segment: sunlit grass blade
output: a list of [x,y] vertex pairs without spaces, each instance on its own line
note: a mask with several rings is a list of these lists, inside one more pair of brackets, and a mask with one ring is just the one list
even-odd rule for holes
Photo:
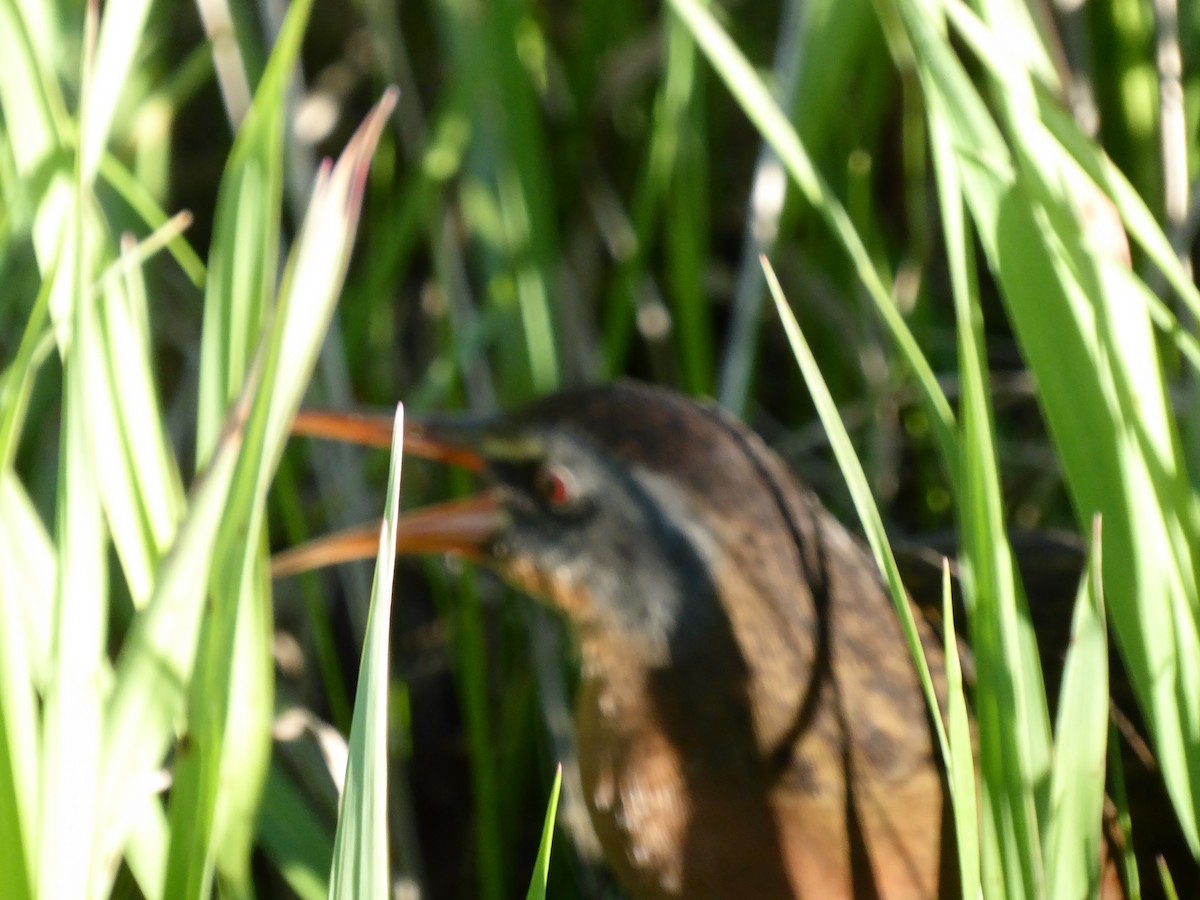
[[[79,897],[89,893],[98,840],[97,782],[103,725],[102,677],[108,609],[106,539],[95,466],[94,433],[89,418],[92,389],[89,379],[92,355],[99,352],[93,309],[87,290],[81,226],[68,240],[78,240],[76,252],[68,254],[77,264],[59,271],[74,299],[70,346],[64,357],[63,435],[60,456],[55,532],[58,570],[51,637],[51,657],[42,710],[42,753],[37,878],[38,893],[52,897]],[[87,198],[77,195],[75,217],[80,215]]]
[[287,79],[299,54],[312,3],[302,0],[290,7],[253,102],[232,147],[219,191],[206,286],[197,435],[197,465],[202,466],[211,450],[227,407],[240,390],[257,348],[276,284],[283,177],[284,98]]
[[13,590],[15,619],[5,618],[6,631],[14,634],[22,645],[22,653],[28,657],[31,686],[42,692],[45,687],[51,651],[56,571],[55,547],[46,527],[20,481],[10,469],[4,469],[0,475],[0,502],[4,504],[5,515],[0,518],[0,525],[10,557],[4,568],[5,583]]
[[1071,632],[1071,642],[1064,664],[1055,732],[1055,753],[1052,771],[1049,827],[1045,839],[1048,896],[1095,896],[1099,890],[1108,724],[1109,696],[1107,636],[1101,575],[1101,520],[1097,517],[1092,535],[1091,555],[1076,601]]
[[1110,616],[1134,686],[1147,717],[1169,792],[1194,853],[1200,849],[1200,738],[1200,638],[1196,622],[1198,529],[1190,480],[1180,453],[1177,427],[1164,388],[1164,374],[1148,310],[1147,289],[1117,258],[1092,250],[1080,221],[1078,199],[1097,189],[1032,112],[1036,108],[1027,74],[1015,83],[996,81],[1000,126],[995,123],[962,66],[940,36],[938,14],[916,0],[897,3],[915,48],[930,109],[948,129],[962,175],[963,191],[1025,357],[1038,380],[1040,402],[1059,453],[1077,517],[1085,523],[1098,511],[1105,519],[1104,575]]
[[[263,527],[267,491],[335,307],[349,258],[362,201],[364,179],[384,122],[395,102],[394,92],[388,92],[364,122],[335,166],[324,168],[319,176],[254,368],[262,371],[262,383],[252,402],[216,546],[209,586],[214,600],[204,608],[203,631],[190,707],[188,751],[176,776],[180,804],[172,803],[172,859],[167,871],[168,896],[201,896],[207,892],[214,853],[220,856],[222,874],[231,890],[243,893],[249,890],[249,858],[254,820],[269,757],[272,675],[270,598]],[[235,725],[241,729],[236,743],[225,740]],[[181,823],[196,822],[190,833]]]
[[544,900],[546,894],[550,857],[562,778],[562,764],[557,767],[548,803],[538,852],[526,900]]
[[[114,261],[86,295],[89,306],[94,292],[97,333],[94,352],[88,355],[89,410],[92,416],[95,466],[102,474],[96,479],[106,519],[134,609],[144,607],[151,597],[162,557],[175,537],[184,506],[180,476],[160,413],[154,376],[147,296],[141,274],[141,253],[150,251],[127,238],[124,258]],[[145,793],[123,797],[124,813],[135,827],[137,845],[129,858],[132,872],[143,880],[148,872],[158,873],[162,867],[163,817],[156,797]],[[109,830],[97,830],[97,862],[91,875],[96,886],[106,884],[117,861],[117,848],[108,842]],[[100,805],[97,815],[104,820],[112,811]],[[148,897],[155,898],[157,885],[145,888]],[[103,669],[107,677],[111,669],[106,656]]]
[[95,65],[91,85],[90,112],[87,129],[80,137],[80,152],[83,175],[86,183],[92,182],[109,139],[114,115],[128,78],[135,65],[143,30],[151,5],[150,0],[120,0],[105,4],[97,43]]
[[[1011,65],[1003,44],[965,4],[949,3],[943,6],[949,20],[991,77],[1004,86],[1006,95],[1019,105],[1023,114],[1040,120],[1062,147],[1114,203],[1129,234],[1153,262],[1194,315],[1200,314],[1200,291],[1181,265],[1178,257],[1147,204],[1125,175],[1105,152],[1082,133],[1078,125],[1057,98],[1047,97],[1045,92],[1037,89],[1031,92],[1021,83],[1028,77],[1020,67]],[[1188,336],[1172,330],[1169,335],[1178,340],[1187,340]]]
[[233,410],[226,430],[208,466],[191,490],[187,512],[159,569],[149,603],[134,619],[119,656],[107,713],[108,719],[100,786],[105,869],[113,877],[136,807],[137,788],[160,766],[181,715],[192,674],[201,604],[205,595],[213,551],[240,446],[245,407]]
[[949,760],[950,752],[939,699],[932,679],[914,614],[900,576],[881,517],[860,462],[816,361],[768,261],[764,258],[763,263],[767,284],[784,327],[790,346],[802,372],[852,498],[867,540],[897,610],[902,629],[915,663],[935,727],[937,740],[943,759]]
[[362,655],[349,742],[349,750],[329,884],[329,898],[356,900],[361,897],[383,897],[389,894],[389,869],[387,815],[387,746],[388,648],[396,546],[395,530],[399,511],[400,474],[403,452],[403,406],[397,406],[384,520],[381,529],[367,630]]
[[946,730],[949,747],[947,770],[955,805],[954,822],[962,896],[967,899],[981,896],[980,836],[979,832],[975,756],[971,719],[965,693],[954,610],[949,561],[943,559],[943,602],[942,613],[947,690]]
[[824,219],[832,232],[840,241],[883,321],[921,388],[921,396],[930,413],[935,436],[952,482],[957,475],[953,461],[957,458],[957,442],[952,411],[926,359],[901,315],[861,239],[842,205],[816,169],[794,129],[747,60],[706,8],[697,0],[671,0],[672,7],[687,24],[697,42],[744,111],[779,156],[792,179],[805,198]]
[[[983,324],[974,249],[949,135],[939,119],[931,116],[929,127],[956,318],[961,386],[962,454],[958,462],[960,491],[958,517],[962,551],[960,563],[977,673],[975,709],[979,730],[979,763],[983,783],[981,845],[989,892],[1036,895],[1043,876],[1035,788],[1044,782],[1050,754],[1049,721],[1035,638],[1030,628],[1006,531],[989,386],[990,377],[984,351]],[[1003,885],[994,881],[1003,872]]]
[[49,539],[16,478],[6,467],[0,470],[0,622],[5,623],[0,629],[0,870],[6,873],[5,888],[15,900],[35,897],[35,855],[40,813],[36,788],[40,780],[40,733],[35,686],[43,682],[44,673],[38,670],[45,667],[49,633],[38,639],[28,617],[32,609],[51,610],[55,598],[55,560]]
[[[208,616],[197,615],[200,638],[190,693],[188,738],[178,753],[170,812],[171,832],[163,892],[170,897],[199,897],[209,894],[216,853],[223,851],[223,865],[234,893],[247,893],[249,834],[267,766],[271,707],[270,604],[266,580],[250,561],[259,555],[261,500],[256,504],[256,472],[263,472],[262,457],[267,404],[258,399],[250,402],[241,451],[233,470],[220,530],[216,535],[204,583],[213,594]],[[263,327],[275,282],[283,172],[282,139],[285,80],[298,55],[311,4],[302,1],[291,7],[253,106],[234,144],[218,196],[202,342],[196,464],[203,466],[212,454],[230,402],[253,381],[266,396],[274,390],[274,371],[259,358],[262,381],[249,378],[252,359],[261,352]],[[225,727],[239,727],[244,737],[228,751],[236,757],[225,762],[229,784],[221,785]],[[236,672],[241,697],[231,708],[228,694]],[[266,346],[278,348],[280,329],[276,321],[275,340]],[[240,840],[223,843],[233,831]],[[195,646],[189,634],[182,639]]]
[[[11,129],[8,135],[18,167],[23,174],[30,175],[53,151],[65,131],[68,117],[60,87],[48,64],[53,55],[45,42],[54,43],[57,22],[51,8],[5,0],[0,6],[0,50],[6,62],[5,76],[0,79],[0,99],[6,123],[20,123],[20,129]],[[38,249],[49,259],[53,246],[47,243]]]
[[[91,280],[102,249],[89,225],[93,195],[77,158],[67,192],[68,207],[58,239],[66,262],[57,270],[51,297],[60,297],[59,351],[63,361],[63,420],[56,487],[55,534],[57,573],[46,684],[41,709],[42,719],[36,878],[38,894],[51,897],[83,896],[89,892],[98,854],[98,779],[103,731],[105,648],[109,612],[107,542],[96,464],[98,441],[93,415],[92,367],[105,350],[97,326]],[[95,7],[88,10],[83,42],[79,127],[86,127],[95,21]]]
[[[89,402],[94,413],[97,466],[105,476],[98,480],[106,518],[135,607],[144,607],[152,590],[155,570],[176,529],[183,507],[183,486],[161,417],[153,375],[146,292],[139,263],[123,257],[121,278],[106,282],[107,289],[98,301],[97,310],[102,341],[88,377],[92,390]],[[132,255],[133,245],[128,245],[124,257]]]
[[[160,765],[181,713],[191,678],[200,617],[219,529],[225,514],[234,471],[245,441],[244,430],[261,372],[253,372],[243,399],[231,412],[209,464],[191,491],[188,509],[170,552],[163,560],[149,604],[134,620],[120,656],[111,700],[101,796],[106,818],[103,831],[108,851],[105,857],[114,867],[129,826],[131,789]],[[320,271],[298,270],[291,276],[298,284],[316,290],[319,276],[336,280],[326,290],[335,295],[336,281],[344,267],[350,239],[344,219],[356,206],[370,149],[391,100],[377,110],[367,131],[356,138],[332,176],[325,175],[315,194],[310,216],[314,224],[306,233],[305,252]],[[297,407],[326,321],[319,310],[295,310],[287,327],[296,331],[282,355],[295,379],[279,386],[284,396],[270,405],[274,413],[265,456],[276,461],[286,438],[286,416]],[[334,246],[341,246],[340,264],[326,255]]]

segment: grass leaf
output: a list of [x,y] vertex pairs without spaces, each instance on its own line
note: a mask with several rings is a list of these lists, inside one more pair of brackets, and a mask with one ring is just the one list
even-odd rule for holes
[[538,852],[526,900],[545,900],[550,857],[562,779],[562,764],[557,767],[548,803]]
[[349,742],[349,752],[330,877],[329,898],[352,900],[361,897],[383,897],[389,893],[389,872],[387,814],[387,758],[388,643],[396,547],[396,522],[399,511],[400,471],[403,454],[403,406],[397,406],[385,514],[381,530],[366,637],[364,643]]

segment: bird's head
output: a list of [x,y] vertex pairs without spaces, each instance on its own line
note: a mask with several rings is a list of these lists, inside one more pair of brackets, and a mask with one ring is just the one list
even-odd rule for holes
[[[398,553],[452,553],[491,567],[512,584],[562,610],[578,629],[614,628],[664,652],[701,625],[715,598],[714,569],[720,561],[720,523],[743,514],[760,498],[746,496],[746,485],[761,482],[753,454],[738,446],[749,434],[716,412],[670,393],[628,383],[558,393],[516,412],[471,419],[427,419],[406,425],[405,450],[413,455],[441,460],[478,472],[485,486],[478,495],[409,512],[399,520]],[[378,532],[372,527],[324,539],[281,554],[274,563],[276,576],[352,558],[374,555]],[[308,415],[300,418],[297,432],[367,443],[386,443],[391,425],[367,418]],[[688,629],[679,628],[683,606],[688,608]]]

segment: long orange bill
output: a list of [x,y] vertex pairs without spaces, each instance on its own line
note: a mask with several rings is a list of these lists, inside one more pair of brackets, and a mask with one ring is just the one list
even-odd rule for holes
[[[391,414],[302,410],[297,414],[292,427],[293,435],[340,441],[359,445],[386,449],[390,448],[393,429],[393,418]],[[421,421],[410,416],[406,418],[404,439],[405,453],[455,466],[477,473],[483,470],[483,460],[477,453],[441,435],[442,430],[452,433],[461,427],[452,421],[446,424]]]
[[[487,491],[468,498],[429,506],[402,516],[397,523],[396,551],[398,555],[454,553],[478,562],[500,524],[500,508],[494,491]],[[272,577],[279,579],[315,569],[376,556],[379,544],[379,524],[372,523],[314,539],[275,555],[271,564]]]
[[[438,504],[403,515],[397,523],[397,554],[453,553],[478,561],[500,525],[500,509],[494,492],[490,491],[465,499]],[[273,578],[281,578],[346,562],[375,557],[378,549],[380,523],[374,522],[315,539],[275,555],[270,563]],[[418,457],[450,464],[478,473],[485,467],[482,457],[469,447],[472,424],[450,420],[440,424],[409,419],[405,422],[404,451]],[[391,447],[393,416],[382,414],[303,411],[298,414],[292,429],[293,434],[384,448]]]

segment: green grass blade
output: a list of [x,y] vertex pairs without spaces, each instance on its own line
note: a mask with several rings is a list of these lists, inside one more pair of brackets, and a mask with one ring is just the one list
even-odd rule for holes
[[[96,478],[105,516],[134,608],[143,608],[151,599],[162,560],[174,537],[184,508],[180,477],[161,416],[154,379],[146,293],[141,276],[141,259],[158,237],[154,235],[145,249],[127,239],[125,256],[97,281],[96,311],[98,337],[94,353],[89,354],[89,407],[92,414],[95,466],[102,475]],[[124,813],[137,830],[138,844],[130,864],[138,877],[161,869],[162,818],[156,797],[123,797]],[[120,844],[108,843],[111,834],[106,828],[97,832],[99,847],[94,884],[105,885],[119,860]],[[160,884],[144,885],[144,890],[153,898]],[[112,812],[101,805],[98,813],[102,820]]]
[[713,339],[708,300],[703,282],[704,264],[709,255],[708,191],[709,187],[708,150],[703,140],[704,94],[694,40],[682,22],[673,17],[667,25],[667,70],[663,85],[664,100],[676,109],[668,115],[679,119],[666,125],[679,134],[673,188],[667,196],[665,237],[668,254],[669,283],[681,388],[690,394],[711,394],[714,390]]
[[976,781],[975,750],[972,737],[971,718],[964,690],[957,632],[955,624],[949,562],[943,559],[943,616],[947,690],[947,735],[949,746],[947,769],[954,805],[955,832],[962,892],[964,898],[981,897],[980,841]]
[[155,570],[176,529],[183,507],[183,487],[161,416],[154,381],[145,287],[139,265],[131,259],[133,246],[129,246],[121,265],[123,278],[108,281],[97,310],[103,342],[89,374],[95,419],[97,466],[105,475],[99,482],[106,517],[135,607],[144,607],[152,591]]
[[696,0],[671,0],[672,7],[688,26],[696,41],[747,115],[779,156],[792,179],[806,199],[822,217],[843,246],[865,288],[921,388],[921,395],[929,410],[936,438],[953,480],[957,448],[953,413],[926,359],[892,299],[862,240],[853,226],[843,206],[817,171],[794,129],[749,63],[709,11]]
[[1141,886],[1136,854],[1136,850],[1129,809],[1129,802],[1125,782],[1120,733],[1116,721],[1110,717],[1108,739],[1107,789],[1111,795],[1115,809],[1115,821],[1123,840],[1120,856],[1116,861],[1130,900],[1141,900]]
[[952,134],[967,200],[989,263],[996,274],[1024,355],[1037,379],[1041,403],[1059,454],[1078,519],[1084,522],[1101,512],[1105,523],[1104,577],[1112,623],[1151,732],[1173,803],[1194,852],[1200,851],[1200,739],[1200,637],[1196,624],[1198,527],[1189,477],[1181,458],[1176,424],[1164,390],[1164,375],[1150,316],[1146,286],[1114,258],[1092,251],[1075,208],[1080,193],[1095,189],[1047,128],[1031,115],[1033,90],[1026,82],[998,86],[1003,137],[955,56],[939,37],[935,15],[922,4],[907,0],[899,4],[922,66],[921,75],[930,105]]
[[1092,553],[1078,594],[1072,624],[1072,638],[1064,664],[1055,734],[1055,758],[1052,772],[1050,829],[1046,837],[1047,888],[1050,897],[1097,896],[1100,884],[1100,863],[1103,846],[1102,830],[1109,708],[1107,636],[1101,578],[1102,565],[1100,520],[1097,516],[1092,538]]
[[[1146,203],[1111,159],[1081,132],[1078,126],[1056,97],[1047,97],[1045,91],[1037,90],[1033,96],[1021,82],[1024,75],[1020,68],[1012,65],[996,36],[962,4],[947,4],[946,11],[957,32],[972,50],[992,78],[1005,87],[1005,93],[1024,115],[1038,118],[1061,148],[1114,204],[1128,233],[1151,260],[1195,317],[1200,317],[1200,291],[1183,268],[1176,253]],[[1198,365],[1195,337],[1181,329],[1175,316],[1156,296],[1141,298],[1150,304],[1150,310],[1160,328],[1177,343],[1193,365]]]
[[555,823],[562,780],[562,764],[557,767],[547,806],[539,848],[526,900],[545,900],[550,859]]
[[395,529],[399,511],[400,471],[403,453],[403,406],[397,406],[385,514],[381,530],[369,616],[360,669],[349,742],[349,752],[330,877],[329,898],[340,900],[356,900],[361,897],[383,897],[389,894],[389,868],[387,814],[387,745],[388,647],[396,547]]
[[12,586],[23,586],[26,591],[13,594],[17,603],[15,619],[2,619],[7,624],[12,624],[4,630],[19,635],[23,655],[28,655],[30,683],[39,692],[45,689],[50,656],[52,620],[56,587],[56,563],[55,548],[43,522],[20,481],[10,469],[5,469],[0,477],[0,499],[6,511],[0,522],[11,557],[4,573]]
[[[95,461],[94,433],[89,418],[92,390],[88,377],[93,355],[98,352],[92,305],[84,284],[81,226],[75,231],[77,267],[66,267],[59,275],[72,282],[69,291],[75,298],[71,345],[64,361],[64,425],[56,510],[57,587],[52,628],[50,665],[42,711],[41,815],[38,842],[37,891],[44,897],[81,897],[89,893],[98,836],[97,779],[103,723],[102,673],[108,613],[106,543]],[[75,213],[80,216],[83,199],[79,198]]]
[[186,689],[192,678],[200,616],[216,541],[240,447],[244,408],[235,410],[207,468],[193,486],[186,515],[158,571],[152,595],[145,608],[135,616],[119,656],[107,713],[107,726],[100,786],[101,827],[106,841],[105,858],[118,861],[132,821],[128,798],[135,785],[151,776],[161,763],[185,708]]
[[290,7],[253,103],[236,138],[219,191],[205,300],[197,438],[197,465],[201,467],[211,451],[230,402],[238,395],[259,345],[259,340],[276,283],[283,176],[284,95],[288,76],[298,57],[312,2],[301,0]]
[[5,370],[0,385],[0,468],[10,468],[14,460],[36,374],[54,345],[47,327],[50,291],[58,265],[52,264],[39,290],[13,361]]
[[896,564],[879,511],[871,494],[868,482],[847,431],[810,348],[784,296],[775,274],[765,257],[763,263],[767,283],[794,354],[801,369],[851,495],[868,543],[894,602],[904,634],[915,663],[935,727],[937,740],[943,759],[949,759],[950,751],[939,703],[913,613]]
[[[5,78],[0,79],[0,101],[9,130],[8,135],[20,174],[29,175],[56,149],[61,135],[67,131],[68,115],[58,82],[47,66],[52,54],[46,52],[54,43],[54,19],[49,7],[42,8],[35,4],[21,4],[14,0],[4,0],[0,5],[0,53],[6,62]],[[51,243],[38,246],[47,261],[53,247]],[[53,236],[53,231],[44,230],[39,238]],[[44,15],[43,20],[35,17],[40,10]],[[18,122],[19,128],[11,127]]]
[[[986,872],[1004,872],[1004,891],[1034,896],[1040,891],[1041,861],[1035,788],[1044,782],[1050,754],[1049,722],[1034,634],[1030,630],[1005,528],[992,409],[988,389],[990,378],[984,353],[983,326],[975,258],[950,136],[941,118],[931,114],[929,125],[958,330],[962,436],[959,520],[963,590],[969,612],[977,674],[975,704],[980,736],[980,767],[984,790],[983,850]],[[1002,886],[992,882],[988,889],[998,892]]]
[[[368,117],[336,165],[321,172],[280,289],[279,299],[261,350],[251,369],[262,371],[262,382],[252,402],[216,546],[210,585],[214,601],[206,606],[190,711],[190,740],[183,770],[175,777],[181,803],[172,802],[172,823],[194,822],[192,829],[172,828],[171,857],[167,872],[167,896],[202,896],[208,891],[213,854],[220,852],[226,888],[243,894],[248,888],[250,829],[266,775],[271,705],[270,604],[263,526],[267,491],[333,313],[347,266],[361,206],[366,170],[396,95],[389,91]],[[225,739],[236,723],[245,729],[235,743]]]
[[143,31],[151,5],[150,0],[119,0],[105,4],[97,42],[95,64],[90,86],[88,127],[80,137],[81,162],[85,183],[92,183],[110,136],[113,118],[127,80],[134,67]]
[[43,682],[38,666],[45,667],[49,634],[39,641],[28,621],[31,610],[53,608],[55,564],[53,547],[20,484],[10,470],[0,468],[0,621],[6,624],[0,630],[0,871],[6,872],[6,889],[15,900],[35,897],[33,878],[40,813],[36,791],[40,778],[40,734],[35,687]]
[[1156,861],[1160,879],[1163,887],[1163,893],[1166,900],[1180,900],[1178,892],[1175,886],[1173,878],[1165,860],[1160,857]]

